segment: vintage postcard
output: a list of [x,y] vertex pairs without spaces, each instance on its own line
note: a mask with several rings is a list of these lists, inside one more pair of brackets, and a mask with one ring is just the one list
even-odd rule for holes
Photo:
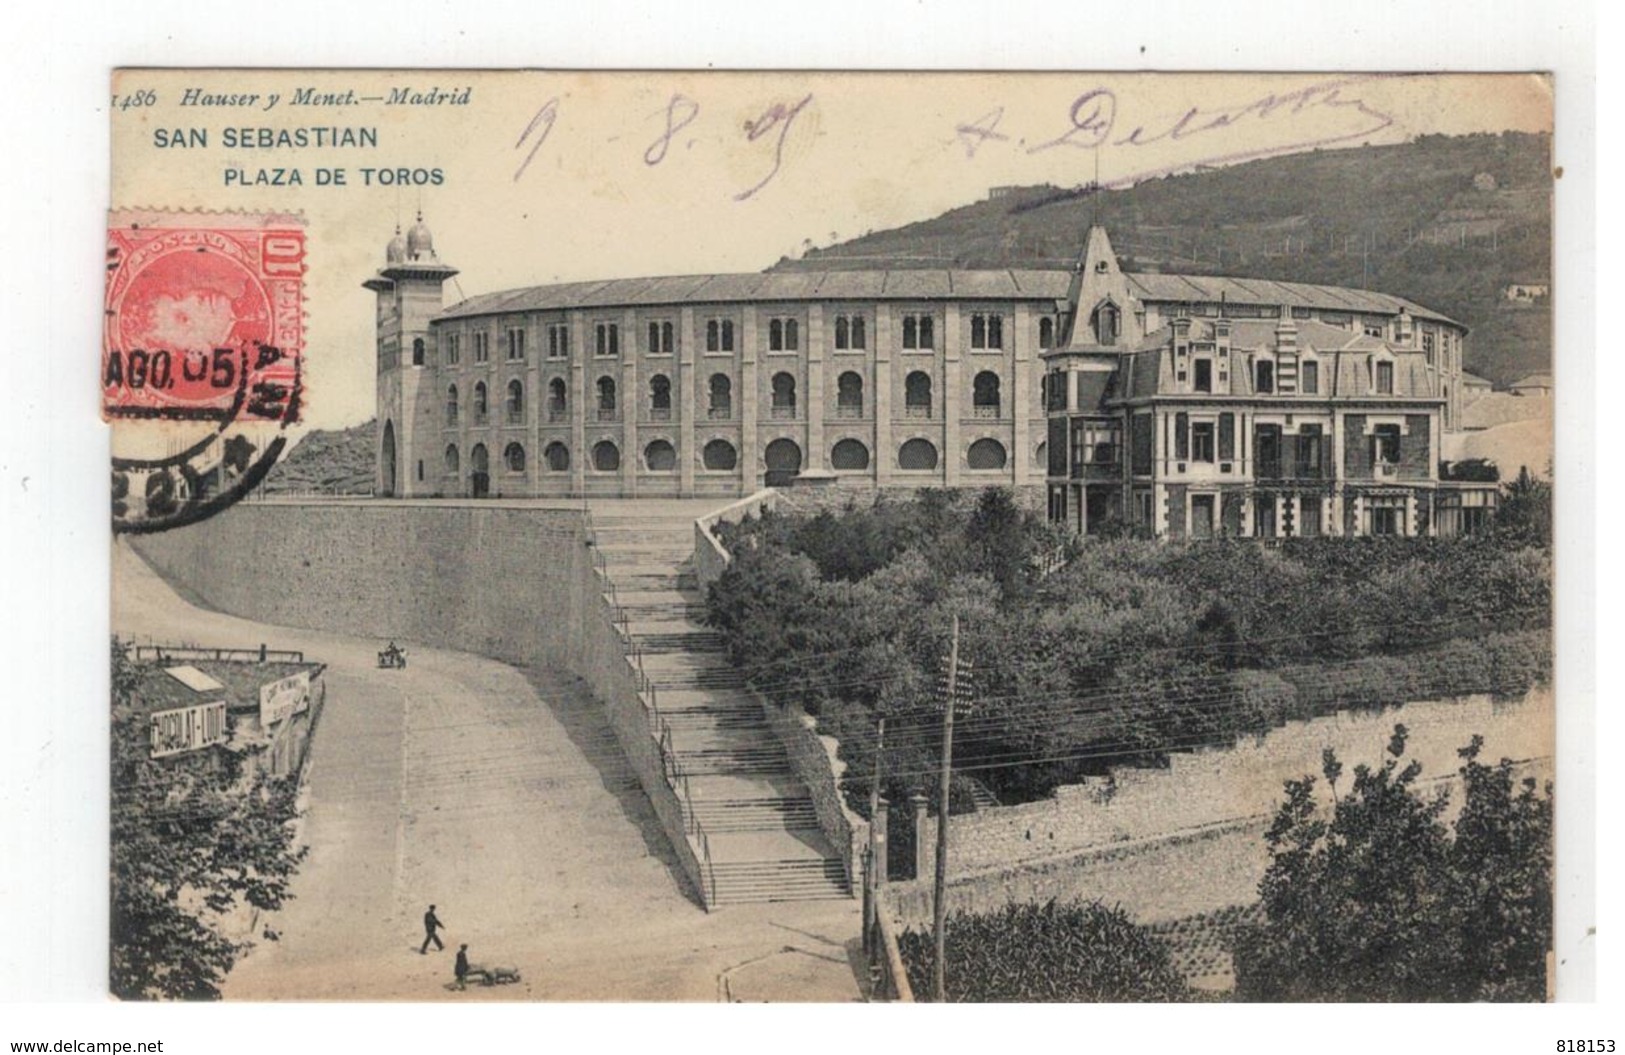
[[1553,574],[1553,81],[1542,74],[633,72],[122,69],[114,75],[101,400],[113,435],[110,992],[119,999],[543,1001],[1546,1001],[1555,993]]

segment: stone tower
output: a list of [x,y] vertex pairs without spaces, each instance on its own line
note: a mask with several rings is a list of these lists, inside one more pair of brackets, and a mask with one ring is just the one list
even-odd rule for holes
[[434,449],[438,387],[434,382],[439,358],[429,323],[443,309],[443,283],[458,272],[437,260],[431,234],[419,212],[416,222],[403,238],[398,227],[387,247],[385,266],[362,285],[376,293],[376,453],[374,494],[381,497],[412,497],[430,493],[439,468]]

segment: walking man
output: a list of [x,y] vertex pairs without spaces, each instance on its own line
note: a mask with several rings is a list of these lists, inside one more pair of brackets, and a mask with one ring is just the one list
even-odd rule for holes
[[460,990],[466,988],[466,979],[470,971],[469,962],[466,954],[467,944],[462,944],[457,952],[454,970],[456,987]]
[[443,929],[443,924],[438,919],[435,912],[436,906],[431,904],[424,916],[425,939],[420,950],[420,955],[426,955],[429,944],[433,942],[438,951],[443,950],[444,946],[437,933],[437,929]]

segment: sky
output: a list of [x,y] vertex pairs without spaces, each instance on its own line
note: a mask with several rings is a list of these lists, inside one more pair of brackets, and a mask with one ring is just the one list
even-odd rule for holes
[[[604,72],[126,71],[113,82],[111,207],[301,212],[307,221],[306,422],[317,427],[344,427],[373,417],[373,296],[359,285],[379,267],[396,223],[409,228],[421,209],[441,260],[461,270],[447,289],[447,304],[482,292],[549,282],[648,275],[761,270],[786,255],[936,216],[1008,184],[1127,184],[1162,173],[1304,150],[1402,142],[1419,134],[1551,130],[1552,85],[1536,75],[835,73]],[[228,143],[288,130],[334,128],[376,129],[376,146],[248,149]],[[300,88],[333,95],[349,105],[295,105]],[[391,91],[454,101],[387,103]],[[378,171],[402,169],[408,178],[385,185]]]

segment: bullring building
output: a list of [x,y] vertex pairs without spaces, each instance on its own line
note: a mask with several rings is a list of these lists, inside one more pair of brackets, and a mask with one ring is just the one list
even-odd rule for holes
[[1475,529],[1494,504],[1494,485],[1464,486],[1439,479],[1440,437],[1459,420],[1465,326],[1391,294],[1264,280],[1121,272],[1104,229],[1090,229],[1077,265],[1069,270],[832,270],[642,278],[547,285],[486,294],[444,307],[442,285],[458,271],[440,261],[423,219],[388,243],[385,266],[363,285],[377,294],[377,494],[391,496],[734,496],[789,483],[861,488],[1002,485],[1046,490],[1050,517],[1087,534],[1124,522],[1165,537],[1452,533]]

